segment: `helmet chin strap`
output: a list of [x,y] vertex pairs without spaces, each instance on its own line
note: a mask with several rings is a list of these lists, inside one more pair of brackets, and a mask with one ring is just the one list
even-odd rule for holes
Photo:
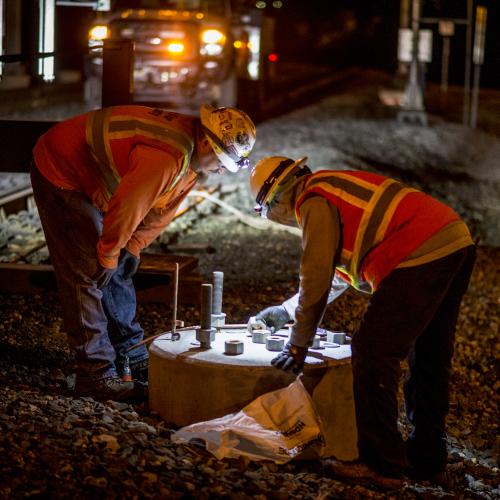
[[295,216],[295,202],[302,189],[299,189],[305,179],[302,178],[304,174],[299,175],[301,176],[296,177],[292,183],[290,183],[288,187],[276,195],[273,202],[269,205],[266,214],[266,218],[272,221],[292,227],[297,227],[297,222]]
[[237,164],[241,159],[239,155],[238,155],[233,147],[225,145],[211,130],[206,127],[202,125],[204,133],[212,140],[214,144],[232,160]]
[[299,180],[305,175],[311,173],[311,170],[306,166],[301,166],[293,169],[279,184],[275,194],[273,198],[281,197],[291,192],[292,188],[297,185]]

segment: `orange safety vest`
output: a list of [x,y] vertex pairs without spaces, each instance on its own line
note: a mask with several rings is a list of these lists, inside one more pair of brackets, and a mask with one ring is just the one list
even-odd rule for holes
[[174,147],[182,157],[181,167],[173,183],[167,187],[169,191],[175,186],[187,171],[194,148],[194,118],[167,111],[141,106],[115,106],[89,112],[86,123],[86,140],[98,169],[96,173],[100,178],[108,200],[116,189],[122,177],[127,171],[130,152],[137,144],[145,145],[166,150],[171,154]]
[[335,271],[353,287],[366,292],[368,284],[371,291],[375,291],[378,285],[403,259],[409,255],[430,237],[446,225],[460,218],[452,209],[420,191],[408,187],[393,179],[367,172],[353,171],[319,171],[307,177],[304,188],[295,205],[295,215],[300,226],[300,206],[310,195],[320,195],[337,207],[339,213],[341,228],[341,254]]

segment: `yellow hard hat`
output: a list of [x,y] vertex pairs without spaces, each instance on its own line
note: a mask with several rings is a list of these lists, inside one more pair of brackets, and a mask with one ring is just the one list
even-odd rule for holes
[[311,172],[304,164],[308,157],[304,157],[297,160],[281,156],[265,157],[259,161],[251,171],[250,180],[250,188],[252,195],[258,206],[262,207],[271,203],[275,196],[279,193],[287,190],[293,185],[296,178]]
[[255,143],[256,137],[256,129],[254,123],[246,113],[238,109],[230,107],[226,107],[216,108],[213,106],[205,104],[200,107],[200,118],[204,132],[218,159],[226,169],[232,172],[236,172],[241,168],[247,168],[249,165],[248,157]]

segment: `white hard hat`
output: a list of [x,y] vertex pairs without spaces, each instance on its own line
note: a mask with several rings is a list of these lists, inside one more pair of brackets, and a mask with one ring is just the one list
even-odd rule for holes
[[277,194],[290,188],[298,177],[311,172],[304,164],[308,157],[303,157],[296,161],[287,157],[277,156],[267,157],[259,161],[251,171],[250,180],[250,187],[252,195],[259,207],[269,205]]
[[241,168],[247,168],[249,164],[248,157],[254,145],[256,137],[256,129],[254,124],[248,115],[244,112],[235,108],[229,107],[216,108],[210,105],[202,105],[200,109],[200,116],[203,129],[208,140],[219,160],[226,169],[232,172],[236,172]]

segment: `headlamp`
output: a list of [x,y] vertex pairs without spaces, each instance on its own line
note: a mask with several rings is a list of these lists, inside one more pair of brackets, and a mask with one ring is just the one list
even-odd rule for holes
[[262,218],[267,219],[267,216],[269,209],[268,205],[255,205],[254,207],[254,211]]
[[235,162],[238,167],[242,169],[246,169],[249,167],[250,163],[249,159],[245,157],[244,157],[239,160]]

